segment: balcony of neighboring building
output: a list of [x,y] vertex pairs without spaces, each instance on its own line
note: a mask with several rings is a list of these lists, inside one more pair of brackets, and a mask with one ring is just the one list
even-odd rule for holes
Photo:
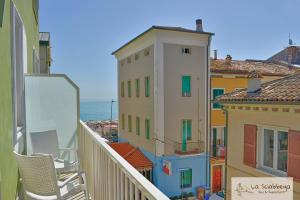
[[[26,118],[24,127],[17,136],[14,150],[20,154],[32,155],[33,151],[32,144],[32,134],[40,134],[45,131],[54,130],[57,134],[60,149],[75,149],[75,154],[69,154],[61,152],[60,159],[68,161],[79,161],[78,169],[85,172],[90,199],[97,200],[114,200],[118,199],[127,200],[165,200],[169,199],[137,170],[132,166],[109,145],[106,140],[93,131],[83,122],[79,118],[79,89],[66,75],[25,75],[25,111],[24,118]],[[80,194],[73,199],[86,199]]]
[[175,154],[180,155],[184,155],[199,154],[205,152],[205,145],[204,141],[185,141],[181,142],[174,142],[174,146]]

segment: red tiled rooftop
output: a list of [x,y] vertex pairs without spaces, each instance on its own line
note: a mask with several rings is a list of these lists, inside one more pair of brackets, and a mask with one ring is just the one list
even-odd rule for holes
[[286,64],[278,62],[271,62],[259,60],[232,60],[229,62],[225,59],[211,59],[211,72],[215,73],[232,74],[240,74],[247,75],[252,71],[256,71],[258,72],[264,76],[282,76],[291,75],[295,72],[297,68],[291,65]]
[[128,143],[110,143],[110,146],[119,154],[126,160],[134,167],[138,170],[140,170],[152,168],[152,163],[138,148],[133,146]]
[[300,73],[296,73],[296,74],[272,81],[264,83],[258,91],[252,93],[248,93],[246,89],[241,90],[226,94],[223,95],[217,98],[217,101],[228,103],[252,103],[250,102],[263,103],[298,104],[300,104]]

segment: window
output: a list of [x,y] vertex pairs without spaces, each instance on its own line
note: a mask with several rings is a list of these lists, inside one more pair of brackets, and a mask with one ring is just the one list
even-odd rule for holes
[[186,170],[181,170],[180,173],[180,188],[187,188],[192,187],[192,169],[184,169]]
[[[217,99],[215,98],[217,97],[224,94],[224,89],[215,89],[214,87],[213,92],[213,100]],[[218,103],[213,103],[213,109],[220,109],[221,107],[222,106]]]
[[136,79],[135,83],[136,89],[136,97],[138,98],[140,95],[140,79]]
[[127,64],[130,64],[131,62],[131,57],[128,57],[127,60]]
[[182,54],[191,54],[191,48],[182,48]]
[[136,117],[136,134],[139,135],[140,135],[140,118],[138,117]]
[[145,97],[150,97],[150,77],[148,76],[146,77],[145,78]]
[[121,97],[124,97],[125,95],[125,85],[123,81],[121,83]]
[[185,97],[190,97],[191,95],[191,76],[182,76],[182,96]]
[[150,138],[150,121],[151,120],[147,119],[145,121],[145,135],[147,140],[151,139]]
[[148,56],[150,54],[150,50],[149,49],[145,49],[144,52],[144,56]]
[[183,135],[185,136],[186,140],[192,140],[192,120],[184,120],[182,121]]
[[125,116],[126,115],[122,114],[122,128],[124,131],[125,127]]
[[213,127],[212,130],[211,144],[212,146],[211,156],[216,157],[225,157],[225,137],[226,139],[225,131],[225,127]]
[[128,115],[128,131],[131,132],[132,132],[132,119],[131,115]]
[[129,99],[131,96],[131,83],[130,79],[127,83],[128,95]]
[[288,132],[284,131],[280,131],[271,129],[263,129],[262,144],[262,149],[263,153],[262,158],[262,167],[276,171],[285,173],[287,172],[288,142]]

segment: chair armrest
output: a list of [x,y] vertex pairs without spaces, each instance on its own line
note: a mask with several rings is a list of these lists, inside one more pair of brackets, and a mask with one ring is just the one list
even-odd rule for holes
[[62,182],[58,182],[58,185],[61,189],[63,187],[71,181],[75,180],[76,178],[83,177],[81,176],[85,173],[81,171],[79,172],[74,173],[74,174],[64,181]]

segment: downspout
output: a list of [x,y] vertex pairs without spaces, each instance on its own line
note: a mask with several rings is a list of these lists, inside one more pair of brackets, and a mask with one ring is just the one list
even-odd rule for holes
[[209,189],[210,187],[210,154],[209,150],[210,150],[209,146],[210,142],[210,138],[211,126],[211,104],[210,91],[211,87],[210,82],[211,81],[210,74],[210,59],[209,55],[211,40],[211,35],[209,35],[208,42],[206,50],[207,60],[207,67],[206,65],[207,71],[207,75],[206,86],[207,84],[206,90],[207,96],[207,100],[206,100],[208,104],[206,109],[207,125],[206,123],[207,128],[206,133],[206,185]]
[[228,110],[223,106],[220,108],[224,111],[225,117],[225,130],[224,128],[225,136],[225,152],[226,150],[225,155],[225,180],[224,178],[225,186],[224,199],[226,200],[227,183],[227,160],[228,156],[227,158],[228,152]]

